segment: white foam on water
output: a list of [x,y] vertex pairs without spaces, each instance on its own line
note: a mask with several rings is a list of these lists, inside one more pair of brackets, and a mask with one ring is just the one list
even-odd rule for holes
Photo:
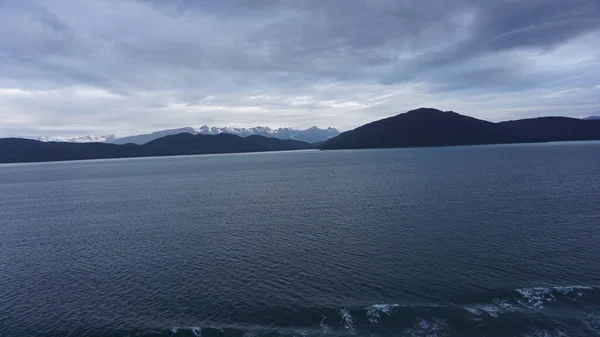
[[538,310],[544,309],[545,305],[552,303],[565,298],[569,300],[576,301],[585,295],[585,291],[596,289],[596,287],[584,286],[577,286],[538,287],[526,288],[521,288],[515,289],[518,295],[515,299],[494,299],[492,303],[476,304],[463,307],[463,309],[467,311],[473,315],[472,320],[479,321],[486,315],[497,319],[503,313],[519,311],[523,308]]
[[552,293],[551,288],[545,288],[538,287],[534,288],[527,288],[515,289],[520,294],[521,298],[517,300],[518,303],[525,307],[531,308],[536,310],[543,309],[546,303],[554,302],[555,298]]
[[591,290],[595,288],[594,287],[588,286],[573,285],[575,286],[557,286],[552,288],[559,291],[564,291],[583,290]]
[[489,316],[494,318],[498,318],[501,313],[514,311],[515,310],[514,306],[507,302],[495,299],[492,304],[481,304],[468,307],[462,307],[467,311],[476,316],[479,317],[485,314]]
[[243,337],[255,337],[258,336],[254,333],[249,331],[245,331]]
[[325,324],[325,322],[327,318],[326,316],[322,316],[320,323],[320,326],[322,333],[327,334],[332,332],[331,328]]
[[488,305],[480,305],[475,308],[478,310],[480,310],[480,312],[484,312],[490,316],[496,318],[498,318],[500,313],[500,309],[496,306],[492,304]]
[[345,330],[349,332],[350,334],[354,335],[355,333],[355,329],[354,320],[350,314],[347,309],[341,309],[340,311],[340,315],[342,319],[344,326]]
[[481,310],[476,307],[465,307],[462,309],[464,309],[474,315],[478,316],[482,313]]
[[497,300],[497,299],[492,302],[497,306],[497,307],[502,309],[502,311],[515,311],[516,309],[513,305],[503,300]]
[[399,307],[399,305],[397,304],[376,304],[366,308],[367,312],[367,316],[370,323],[378,323],[381,317],[381,313],[389,316],[394,308]]
[[562,294],[567,296],[572,299],[576,299],[570,296],[574,295],[578,297],[582,297],[584,295],[584,291],[587,290],[592,290],[593,288],[594,287],[584,286],[565,286],[561,287],[555,287],[552,289]]
[[584,296],[584,291],[594,289],[593,287],[576,285],[574,286],[540,287],[515,289],[520,295],[521,298],[516,301],[520,304],[525,307],[539,310],[544,308],[545,304],[551,303],[556,301],[556,295],[560,294],[572,300],[577,300],[577,298]]
[[194,335],[194,336],[201,337],[202,329],[199,327],[194,327],[184,328],[178,327],[174,327],[170,329],[171,333],[176,334],[180,331],[183,330],[187,330],[191,331]]
[[447,321],[435,318],[428,320],[421,318],[419,318],[412,328],[405,330],[405,335],[415,337],[437,337],[444,336],[447,328]]

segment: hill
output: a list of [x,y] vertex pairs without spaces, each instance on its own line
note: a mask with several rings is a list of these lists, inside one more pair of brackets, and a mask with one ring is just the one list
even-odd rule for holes
[[497,124],[508,127],[523,135],[527,135],[530,142],[569,141],[600,140],[600,120],[583,120],[574,118],[562,117],[542,117],[536,118],[501,122]]
[[225,134],[215,135],[193,135],[184,133],[158,139],[144,145],[128,144],[123,145],[99,143],[40,142],[42,141],[16,138],[8,138],[0,139],[0,163],[38,162],[53,161],[97,159],[156,156],[186,155],[195,154],[224,153],[253,152],[312,149],[313,145],[303,142],[291,140],[283,140],[258,136],[254,136],[243,138],[238,136]]
[[594,120],[582,120],[564,117],[547,117],[495,123],[466,116],[450,111],[444,111],[428,108],[421,108],[392,117],[373,122],[342,134],[325,142],[319,147],[326,150],[333,149],[382,148],[401,147],[468,145],[537,142],[582,140],[600,140],[600,121]]
[[202,134],[194,135],[187,133],[183,133],[175,135],[168,136],[146,143],[143,147],[152,149],[158,152],[168,151],[173,152],[176,148],[177,154],[202,154],[225,153],[259,152],[276,151],[297,150],[314,148],[314,146],[305,142],[290,140],[285,140],[260,136],[250,136],[242,138],[240,136],[222,133],[217,135],[208,135]]
[[491,122],[486,121],[458,114],[454,112],[427,108],[421,108],[406,113],[367,124],[356,129],[343,133],[339,136],[326,141],[320,148],[325,149],[381,148],[394,147],[444,146],[451,145],[465,145],[520,142],[522,140],[510,130]]
[[15,138],[0,139],[0,163],[34,162],[75,160],[131,157],[148,156],[153,155],[152,150],[132,144],[121,146],[112,144],[98,143],[80,143],[58,142],[43,142],[34,140]]

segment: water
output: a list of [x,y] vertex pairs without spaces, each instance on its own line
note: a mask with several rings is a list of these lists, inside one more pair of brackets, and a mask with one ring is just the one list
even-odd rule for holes
[[0,165],[0,336],[504,336],[600,336],[600,142],[323,152],[315,151],[11,165]]

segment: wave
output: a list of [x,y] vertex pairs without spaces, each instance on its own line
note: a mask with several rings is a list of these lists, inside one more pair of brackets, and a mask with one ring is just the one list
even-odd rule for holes
[[[294,325],[287,321],[277,327],[241,327],[225,329],[208,328],[202,330],[202,337],[222,336],[291,336],[362,336],[367,335],[390,336],[436,337],[461,335],[482,336],[496,335],[522,337],[529,336],[583,336],[600,335],[600,288],[585,286],[559,286],[522,288],[474,295],[469,298],[488,298],[478,303],[440,303],[402,304],[396,303],[340,308],[332,308],[306,309],[306,316],[300,311],[286,312],[282,309],[277,309],[284,318],[294,316],[300,324]],[[305,323],[315,316],[315,312],[320,315],[313,320],[313,325]],[[593,313],[581,317],[581,312]],[[506,328],[505,332],[500,331],[502,327]]]
[[324,322],[328,319],[327,318],[326,316],[322,316],[321,319],[321,321],[319,325],[321,330],[324,334],[327,334],[331,333],[332,329]]
[[593,296],[592,300],[597,300],[599,295],[597,287],[583,286],[557,286],[555,287],[542,287],[520,288],[514,289],[503,296],[494,298],[488,303],[471,304],[464,306],[464,309],[476,316],[481,316],[485,314],[494,317],[499,317],[499,315],[512,312],[529,310],[542,311],[548,307],[564,305],[584,301],[586,294]]
[[[359,336],[365,335],[431,337],[462,335],[497,335],[499,327],[506,327],[506,333],[500,334],[506,336],[545,336],[600,335],[600,288],[585,286],[556,286],[523,288],[479,294],[471,297],[488,299],[478,303],[383,303],[355,307],[306,309],[306,316],[300,311],[286,312],[282,309],[278,309],[282,317],[293,317],[304,324],[294,324],[284,320],[272,328],[264,321],[263,327],[241,328],[218,330],[211,328],[202,330],[202,337],[223,336]],[[581,311],[597,313],[584,317],[577,317]],[[547,328],[553,326],[561,327],[554,330]],[[313,325],[304,323],[313,320]],[[570,313],[567,318],[560,315]]]
[[343,321],[344,329],[351,334],[354,335],[356,330],[355,329],[355,325],[353,317],[352,317],[347,309],[341,309],[340,311],[340,315]]
[[516,289],[516,290],[522,298],[518,301],[522,306],[535,309],[543,309],[546,304],[557,301],[558,297],[561,296],[570,300],[574,300],[584,295],[584,291],[594,289],[593,287],[583,286],[568,286],[564,287],[554,287],[548,288],[540,287]]
[[184,332],[191,332],[194,336],[201,337],[202,335],[202,328],[198,327],[190,327],[184,328],[178,327],[174,327],[169,330],[173,333],[172,334],[176,335],[183,331]]
[[[98,334],[84,331],[79,335],[96,336],[215,337],[252,337],[275,336],[281,337],[338,336],[411,336],[415,337],[470,336],[512,336],[516,337],[569,336],[600,336],[600,288],[585,286],[559,286],[555,287],[536,287],[479,293],[465,296],[466,303],[396,303],[349,306],[341,308],[269,308],[267,312],[240,317],[238,323],[209,322],[200,320],[188,326],[114,333],[110,334]],[[469,302],[473,297],[479,300]]]
[[378,323],[381,318],[381,315],[385,315],[390,316],[394,308],[399,307],[399,305],[397,304],[376,304],[366,308],[366,312],[368,319],[370,323]]
[[405,330],[404,333],[405,336],[418,336],[416,337],[425,336],[430,336],[434,337],[441,336],[445,335],[448,328],[447,320],[435,318],[427,320],[420,318],[412,327]]

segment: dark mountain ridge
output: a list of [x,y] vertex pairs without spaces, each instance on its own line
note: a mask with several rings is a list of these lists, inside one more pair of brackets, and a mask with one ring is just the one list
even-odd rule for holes
[[563,117],[541,117],[537,118],[525,119],[502,122],[498,123],[498,125],[507,127],[518,132],[530,142],[570,141],[600,140],[600,120],[583,120],[575,118]]
[[256,135],[245,137],[223,133],[216,135],[180,133],[180,134],[167,136],[152,141],[143,145],[156,151],[172,151],[176,150],[178,154],[203,154],[226,153],[260,152],[275,151],[297,150],[314,148],[313,145],[303,142],[294,140],[270,138]]
[[466,116],[450,111],[445,111],[429,108],[421,108],[395,116],[376,121],[346,132],[325,142],[319,147],[326,150],[332,149],[384,148],[405,147],[444,146],[541,142],[587,140],[600,140],[600,121],[594,120],[583,120],[565,117],[546,117],[494,123]]
[[43,142],[34,140],[15,138],[0,139],[0,163],[36,162],[55,161],[78,160],[133,157],[148,156],[154,155],[152,150],[134,144],[118,145],[102,143],[80,143],[58,142]]
[[38,162],[97,159],[159,156],[229,153],[277,151],[311,149],[316,146],[304,142],[293,140],[284,140],[259,136],[252,136],[244,138],[234,135],[226,134],[210,135],[182,133],[181,134],[164,137],[143,145],[130,144],[84,143],[54,142],[43,142],[34,140],[15,138],[8,138],[0,139],[0,163]]
[[243,138],[236,135],[222,133],[217,135],[182,133],[153,140],[143,145],[130,144],[45,142],[15,138],[0,139],[0,163],[52,161],[177,155],[254,152],[296,150],[318,148],[326,150],[335,149],[381,148],[466,145],[592,140],[600,140],[600,120],[586,120],[564,117],[544,117],[518,120],[495,123],[466,116],[450,111],[444,111],[428,108],[422,108],[373,122],[343,133],[323,143],[314,144],[288,139],[280,139],[254,135]]

